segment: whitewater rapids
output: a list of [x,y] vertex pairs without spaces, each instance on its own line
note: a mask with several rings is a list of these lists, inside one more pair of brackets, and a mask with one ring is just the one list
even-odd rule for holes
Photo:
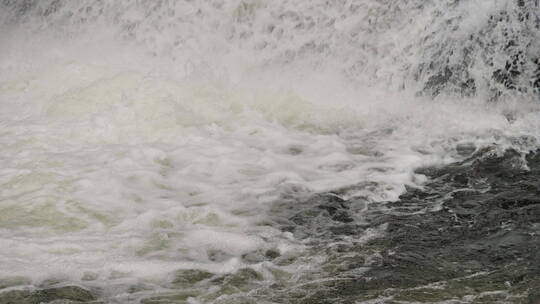
[[[136,302],[151,295],[169,292],[175,271],[193,269],[216,275],[227,275],[246,268],[255,271],[262,287],[281,281],[297,284],[327,256],[309,251],[310,241],[281,228],[273,207],[284,198],[300,199],[339,189],[341,199],[361,198],[362,203],[352,220],[362,222],[363,212],[371,203],[397,200],[407,187],[422,188],[427,178],[414,170],[420,167],[446,164],[463,159],[458,147],[496,147],[501,153],[509,147],[525,153],[539,148],[540,110],[534,94],[513,95],[506,87],[494,102],[486,64],[479,61],[485,54],[472,53],[466,76],[476,80],[475,93],[460,94],[450,85],[438,83],[437,94],[425,94],[436,72],[426,72],[422,60],[435,51],[431,40],[411,47],[428,24],[438,38],[458,45],[459,38],[488,25],[490,16],[519,7],[512,1],[478,1],[476,10],[472,4],[455,4],[444,18],[452,20],[461,13],[457,35],[433,20],[443,6],[432,0],[421,9],[409,2],[409,15],[396,13],[394,5],[383,1],[214,1],[1,1],[0,20],[0,281],[18,279],[10,290],[71,283],[100,291],[100,297],[112,302]],[[201,288],[186,297],[190,304],[212,302],[248,292],[240,288],[227,291]],[[272,252],[291,259],[290,263],[245,258],[258,252]],[[384,234],[384,226],[354,237],[368,240]],[[404,15],[415,20],[404,31],[393,17]]]

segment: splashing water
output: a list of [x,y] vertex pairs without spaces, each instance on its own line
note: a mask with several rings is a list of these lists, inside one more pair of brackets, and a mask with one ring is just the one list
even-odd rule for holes
[[[407,187],[421,187],[426,176],[413,172],[415,168],[460,160],[459,147],[472,146],[474,150],[488,145],[525,152],[537,149],[540,128],[538,90],[540,86],[539,1],[388,1],[384,0],[296,1],[221,0],[181,1],[56,1],[0,1],[0,183],[0,279],[23,281],[11,288],[72,283],[95,289],[107,301],[136,302],[155,294],[168,296],[172,290],[185,292],[163,300],[219,303],[280,282],[304,285],[306,276],[327,256],[309,250],[312,239],[299,237],[282,228],[288,212],[275,209],[283,201],[299,202],[315,194],[342,189],[339,197],[363,201],[352,221],[362,222],[362,211],[372,203],[396,200]],[[189,270],[198,275],[185,287],[174,273]],[[355,237],[366,240],[384,234],[384,226]]]

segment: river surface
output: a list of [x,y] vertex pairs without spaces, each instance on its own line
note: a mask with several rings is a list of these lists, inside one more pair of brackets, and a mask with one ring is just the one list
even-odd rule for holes
[[540,161],[536,152],[540,147],[540,9],[538,1],[344,0],[289,1],[241,0],[144,1],[112,0],[0,0],[0,303],[312,303],[539,303]]

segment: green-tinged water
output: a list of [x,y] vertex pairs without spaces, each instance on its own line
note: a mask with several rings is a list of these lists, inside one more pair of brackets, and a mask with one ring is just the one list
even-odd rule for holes
[[250,304],[501,303],[539,304],[540,162],[540,1],[492,0],[463,1],[419,0],[0,0],[0,304],[54,303],[153,304]]

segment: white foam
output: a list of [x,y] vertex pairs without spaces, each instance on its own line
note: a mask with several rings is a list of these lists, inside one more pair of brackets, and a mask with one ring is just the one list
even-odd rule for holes
[[[345,7],[331,8],[320,14],[317,5],[299,4],[295,11],[305,10],[305,15],[286,13],[289,3],[265,4],[254,1],[244,8],[223,2],[224,11],[200,2],[177,4],[194,8],[174,11],[182,18],[182,27],[161,15],[144,20],[144,7],[128,7],[116,26],[105,16],[94,23],[84,24],[54,18],[47,27],[36,20],[33,28],[46,28],[42,33],[3,29],[0,35],[0,260],[0,276],[24,275],[39,280],[54,276],[80,280],[85,272],[96,272],[104,283],[129,278],[164,278],[175,269],[200,268],[215,272],[230,272],[244,266],[239,256],[251,251],[276,247],[283,251],[303,250],[292,234],[264,225],[269,207],[282,195],[297,192],[304,195],[371,181],[377,184],[346,194],[350,197],[367,197],[368,202],[397,199],[407,185],[418,186],[426,179],[413,173],[414,167],[451,162],[459,158],[454,149],[457,143],[515,145],[524,151],[537,147],[533,140],[516,143],[515,139],[525,135],[538,140],[538,105],[507,101],[496,106],[480,100],[427,100],[373,86],[371,82],[353,82],[341,72],[344,62],[325,59],[351,52],[348,35],[367,26],[363,20],[368,11],[358,11],[359,16],[322,28]],[[313,51],[310,40],[323,44],[331,39],[347,45],[342,51]],[[58,32],[57,23],[67,22],[74,35]],[[400,67],[383,66],[377,72],[383,76]],[[141,24],[131,31],[121,31],[130,22]],[[318,16],[323,20],[311,29],[309,20]],[[211,260],[210,252],[222,254],[218,260]],[[269,46],[260,51],[256,46],[264,41]],[[511,112],[515,119],[510,123],[505,114]],[[272,33],[263,34],[270,26],[276,27]],[[369,79],[370,63],[364,71]]]

